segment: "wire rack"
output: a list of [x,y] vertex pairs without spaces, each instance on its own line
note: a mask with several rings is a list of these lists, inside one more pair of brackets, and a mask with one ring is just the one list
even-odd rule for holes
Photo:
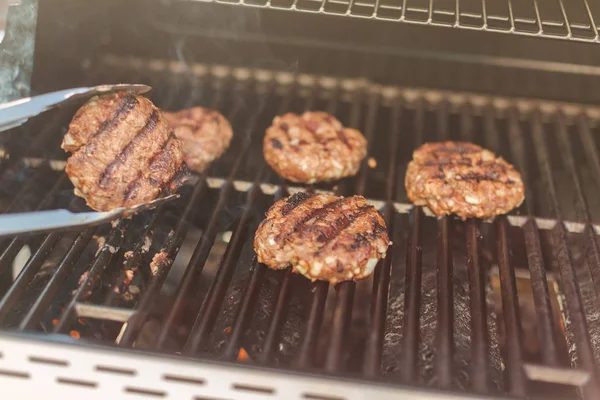
[[600,5],[584,0],[517,1],[505,0],[366,0],[195,0],[202,2],[212,2],[226,4],[234,4],[255,7],[286,10],[402,22],[425,25],[459,28],[471,30],[509,33],[521,35],[589,42],[600,42],[597,24],[600,13]]

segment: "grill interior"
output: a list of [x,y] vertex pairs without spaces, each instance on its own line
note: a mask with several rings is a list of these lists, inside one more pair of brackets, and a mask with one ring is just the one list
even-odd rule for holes
[[[408,77],[383,79],[377,63],[351,66],[353,49],[325,74],[327,59],[306,62],[321,51],[299,53],[297,69],[233,53],[228,41],[212,43],[206,55],[171,30],[167,39],[148,29],[146,41],[129,37],[136,27],[110,26],[111,38],[91,41],[55,58],[43,45],[63,36],[45,31],[53,18],[40,18],[33,90],[116,82],[145,83],[154,88],[148,97],[165,111],[197,105],[219,109],[231,122],[235,133],[230,149],[201,176],[196,176],[183,188],[179,199],[137,216],[96,227],[45,234],[0,238],[0,327],[5,330],[40,332],[43,339],[70,338],[82,346],[100,344],[154,351],[180,358],[206,359],[320,374],[422,389],[424,398],[438,388],[465,395],[554,398],[599,398],[596,363],[600,356],[598,224],[600,220],[599,107],[521,97],[505,97],[501,94],[547,94],[543,78],[522,89],[501,87],[515,75],[525,80],[530,72],[504,71],[494,76],[494,95],[456,90],[453,74],[440,79],[439,89],[419,86],[418,71]],[[372,278],[330,286],[322,282],[312,283],[287,271],[275,272],[256,262],[252,246],[254,232],[271,203],[299,190],[324,190],[342,195],[363,194],[384,215],[393,243],[387,258],[379,263]],[[508,216],[489,221],[436,219],[407,202],[403,179],[414,148],[427,141],[465,140],[487,147],[518,167],[526,184],[526,202]],[[358,175],[329,185],[291,186],[277,176],[262,159],[262,136],[276,114],[323,109],[366,134],[370,152]],[[66,154],[58,147],[77,105],[45,113],[0,138],[0,210],[7,213],[60,208],[85,211],[84,201],[75,197],[63,169]],[[565,85],[552,88],[570,100],[576,89]],[[588,82],[588,76],[566,74],[564,82]],[[82,11],[74,4],[59,11],[67,15]],[[67,42],[77,29],[62,24]],[[473,82],[488,81],[486,66]],[[167,58],[161,41],[175,43]],[[186,32],[202,44],[204,33]],[[258,47],[241,40],[250,53]],[[593,91],[598,80],[591,79],[587,91]],[[269,397],[269,390],[253,395]],[[90,25],[90,37],[99,32]],[[276,45],[268,50],[281,55]],[[426,73],[422,79],[439,79]],[[123,42],[109,51],[115,40]],[[554,48],[540,46],[539,53]]]
[[[166,111],[198,104],[222,110],[235,127],[235,139],[227,153],[206,172],[184,188],[181,198],[152,212],[96,228],[3,239],[1,261],[3,280],[0,320],[4,328],[66,333],[76,338],[171,353],[243,361],[245,351],[252,363],[375,378],[393,382],[482,392],[515,394],[544,393],[577,396],[569,385],[579,386],[596,364],[598,333],[595,300],[598,265],[594,206],[595,181],[600,171],[596,150],[597,122],[582,109],[564,109],[528,101],[504,101],[380,86],[368,82],[201,65],[188,70],[176,63],[107,57],[90,83],[107,81],[100,71],[119,71],[118,81],[143,82],[155,87],[150,98]],[[394,241],[390,254],[377,268],[373,279],[330,287],[325,283],[312,283],[289,272],[274,272],[255,262],[252,246],[253,233],[269,205],[281,196],[306,188],[286,186],[263,162],[260,138],[273,116],[284,111],[300,112],[306,109],[324,109],[337,115],[343,122],[364,131],[370,142],[369,156],[377,162],[374,168],[364,165],[357,177],[314,188],[344,194],[365,194],[384,215]],[[413,148],[422,142],[443,139],[470,140],[490,148],[518,166],[528,186],[527,201],[513,215],[490,222],[443,219],[439,221],[408,205],[402,179]],[[73,110],[64,108],[34,120],[6,142],[2,171],[2,208],[8,212],[64,207],[74,210],[86,209],[81,200],[75,198],[62,169],[65,156],[58,148]],[[553,367],[551,375],[539,374],[540,365]],[[159,253],[167,254],[163,261],[151,261]],[[562,385],[539,384],[539,378]],[[579,148],[587,157],[573,156]],[[577,374],[565,373],[573,365]]]

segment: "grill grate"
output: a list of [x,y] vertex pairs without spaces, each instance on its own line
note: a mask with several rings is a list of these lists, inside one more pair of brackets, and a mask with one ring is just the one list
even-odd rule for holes
[[[187,69],[178,64],[107,57],[102,68],[89,74],[90,84],[109,80],[147,83],[155,87],[152,96],[157,105],[169,110],[202,103],[219,109],[232,121],[236,134],[230,150],[203,175],[184,188],[181,198],[131,219],[84,230],[2,239],[0,265],[1,283],[0,326],[8,329],[68,333],[84,344],[98,342],[205,359],[243,360],[245,351],[253,364],[404,384],[434,387],[466,393],[576,397],[578,388],[586,398],[597,398],[596,368],[600,345],[597,299],[598,282],[597,205],[600,164],[597,150],[598,110],[591,107],[383,87],[367,82],[200,65]],[[252,241],[254,231],[271,202],[303,188],[286,186],[262,160],[262,134],[276,113],[323,108],[365,132],[377,167],[364,166],[357,177],[310,189],[333,191],[342,195],[365,194],[383,214],[395,243],[370,280],[329,286],[326,282],[311,283],[288,272],[271,272],[253,258]],[[517,165],[527,184],[527,202],[512,215],[491,221],[437,220],[407,204],[403,178],[413,148],[428,140],[468,139],[492,149]],[[74,197],[62,170],[65,156],[56,150],[73,110],[61,110],[31,122],[4,142],[5,159],[1,162],[0,207],[7,212],[60,207],[82,210],[82,202]],[[530,288],[532,312],[526,313],[528,299],[521,287],[524,275]],[[13,270],[26,249],[31,252],[17,275]],[[530,338],[544,350],[531,355]],[[494,276],[499,280],[498,301],[494,301]],[[526,329],[530,320],[536,321],[533,334]],[[0,357],[0,369],[11,366]],[[34,139],[26,149],[24,138]],[[108,78],[103,70],[117,74]]]
[[558,1],[553,3],[534,1],[527,4],[501,0],[497,1],[460,0],[437,2],[422,0],[362,0],[358,1],[342,0],[209,0],[217,3],[242,5],[252,7],[265,8],[383,20],[423,25],[452,27],[473,30],[508,33],[512,34],[589,42],[599,42],[597,23],[599,8],[585,0],[574,2]]

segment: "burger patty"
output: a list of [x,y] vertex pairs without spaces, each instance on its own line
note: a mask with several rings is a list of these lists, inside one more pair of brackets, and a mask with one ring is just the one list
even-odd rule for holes
[[441,142],[437,143],[426,143],[413,152],[413,159],[408,165],[405,182],[408,197],[414,204],[427,206],[437,215],[455,214],[463,218],[484,218],[506,213],[521,204],[524,199],[524,185],[520,174],[513,166],[490,151],[470,143],[458,142]]
[[310,183],[334,180],[354,175],[358,172],[361,162],[366,155],[367,145],[366,140],[358,130],[343,127],[341,123],[334,117],[324,112],[306,112],[301,115],[290,113],[275,118],[272,125],[267,130],[264,139],[263,147],[265,160],[280,176],[293,182]]
[[362,196],[341,197],[325,194],[297,193],[275,203],[267,212],[266,219],[261,222],[255,235],[254,246],[259,261],[274,269],[283,269],[291,266],[294,272],[299,273],[312,280],[325,280],[334,284],[338,282],[365,278],[372,273],[379,259],[384,258],[390,244],[385,223],[380,214]]
[[186,162],[189,168],[200,173],[204,171],[210,163],[221,156],[229,146],[233,135],[232,127],[225,117],[218,112],[200,107],[194,107],[176,112],[163,112],[164,116],[172,127],[177,138],[181,140],[185,156]]
[[161,114],[160,110],[147,99],[124,91],[92,98],[77,111],[62,142],[62,149],[74,153],[67,159],[66,172],[75,188],[75,194],[84,198],[90,207],[101,212],[121,207],[128,207],[147,202],[176,191],[188,177],[189,172],[185,163],[180,141],[176,138],[171,128]]

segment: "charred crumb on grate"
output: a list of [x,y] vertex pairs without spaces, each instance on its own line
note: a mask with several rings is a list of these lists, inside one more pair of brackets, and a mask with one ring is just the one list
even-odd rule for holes
[[157,253],[153,256],[151,263],[149,265],[152,275],[157,275],[158,271],[166,267],[167,267],[170,262],[169,256],[168,254],[162,251]]

